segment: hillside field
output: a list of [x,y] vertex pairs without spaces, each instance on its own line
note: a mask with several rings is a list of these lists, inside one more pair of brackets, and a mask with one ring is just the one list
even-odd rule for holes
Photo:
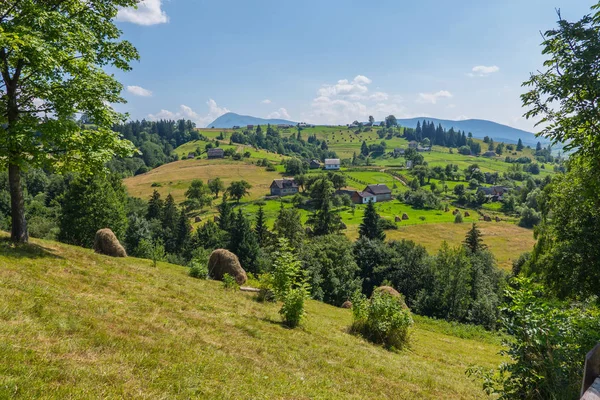
[[279,304],[259,304],[251,294],[223,289],[219,282],[198,280],[187,277],[187,268],[163,263],[154,268],[150,261],[131,258],[116,259],[98,255],[89,250],[47,241],[32,240],[32,244],[13,249],[3,233],[0,245],[0,337],[0,398],[43,398],[47,399],[120,398],[152,399],[163,398],[269,399],[280,398],[362,399],[369,398],[407,399],[482,399],[481,383],[465,376],[465,369],[472,365],[493,368],[501,362],[499,338],[480,329],[416,317],[410,347],[397,353],[388,351],[347,333],[352,312],[313,301],[308,301],[308,318],[300,328],[290,330],[280,325]]

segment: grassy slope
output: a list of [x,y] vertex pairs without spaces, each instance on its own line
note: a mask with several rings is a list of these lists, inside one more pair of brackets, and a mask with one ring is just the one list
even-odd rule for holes
[[411,348],[400,353],[389,352],[346,333],[352,312],[312,301],[308,302],[308,319],[301,329],[289,330],[279,325],[278,305],[256,303],[249,294],[224,290],[217,282],[195,280],[188,277],[183,267],[161,263],[154,269],[148,260],[108,258],[80,248],[36,240],[32,246],[15,250],[3,242],[0,247],[0,379],[0,398],[312,398],[475,399],[484,397],[479,384],[466,377],[464,371],[471,364],[491,367],[500,363],[498,339],[486,333],[474,333],[476,339],[461,339],[456,334],[463,331],[444,323],[417,318]]

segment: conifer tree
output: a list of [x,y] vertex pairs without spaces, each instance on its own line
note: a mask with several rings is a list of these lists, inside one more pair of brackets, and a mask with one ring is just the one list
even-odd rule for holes
[[238,256],[238,258],[244,270],[254,273],[259,273],[258,267],[259,245],[255,234],[251,227],[249,220],[244,215],[241,209],[238,209],[238,213],[234,216],[234,221],[231,227],[229,244],[228,249]]
[[309,217],[308,222],[313,228],[313,234],[317,236],[330,234],[339,232],[341,228],[341,218],[332,208],[331,200],[332,200],[331,191],[327,190],[322,192],[322,197],[320,200],[320,207],[314,214]]
[[280,238],[281,237],[286,238],[290,243],[293,248],[298,249],[301,247],[305,234],[302,224],[300,214],[298,210],[293,208],[285,208],[283,203],[281,203],[281,207],[277,218],[274,224],[274,230]]
[[362,223],[360,224],[359,231],[360,238],[365,238],[373,240],[375,239],[384,241],[386,236],[381,226],[380,217],[377,213],[373,201],[369,201],[366,207]]
[[476,253],[487,248],[487,247],[483,242],[482,236],[481,232],[474,222],[471,229],[467,233],[465,239],[463,243],[468,250],[472,253]]
[[266,223],[263,206],[261,205],[258,210],[256,217],[255,229],[254,229],[258,242],[261,247],[265,245],[266,240],[268,232],[268,227],[267,229]]
[[177,224],[176,235],[176,249],[179,254],[186,251],[190,240],[192,227],[186,214],[183,207],[180,212]]
[[516,148],[517,151],[522,151],[524,147],[521,139],[519,137],[518,142]]
[[162,211],[164,206],[164,202],[161,198],[160,193],[155,189],[149,201],[148,200],[148,205],[146,217],[148,220],[155,219],[162,219]]
[[168,253],[177,253],[177,229],[179,218],[179,211],[172,195],[170,193],[166,198],[162,216],[162,226],[163,230],[162,235],[164,241],[165,249]]
[[222,198],[222,203],[218,206],[219,216],[219,228],[225,231],[229,231],[234,218],[232,205],[228,201],[228,199],[225,193]]
[[369,153],[369,149],[365,141],[363,141],[361,147],[361,154],[364,156],[368,156]]

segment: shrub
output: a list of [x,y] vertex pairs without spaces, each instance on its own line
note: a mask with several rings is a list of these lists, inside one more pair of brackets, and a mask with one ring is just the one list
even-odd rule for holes
[[379,220],[379,224],[382,230],[396,230],[399,228],[398,227],[394,221],[389,220],[385,218],[380,218]]
[[274,302],[276,299],[273,290],[273,278],[271,274],[266,273],[259,276],[259,291],[257,299],[260,302]]
[[440,208],[441,204],[440,200],[434,193],[420,189],[416,190],[408,191],[403,195],[399,195],[404,198],[402,199],[405,203],[414,207],[414,208],[429,209],[436,209]]
[[189,275],[190,277],[200,279],[207,279],[209,274],[207,264],[203,264],[197,261],[192,261],[190,264]]
[[463,221],[463,216],[461,212],[460,211],[456,214],[455,218],[454,223],[462,223]]
[[353,321],[350,331],[355,334],[359,334],[366,339],[374,343],[381,344],[390,349],[400,349],[408,344],[410,329],[413,321],[409,310],[405,308],[400,298],[381,291],[375,291],[369,301],[365,296],[357,292],[352,299]]
[[237,289],[238,285],[234,277],[227,273],[226,272],[223,276],[222,280],[222,284],[225,289]]
[[291,328],[298,326],[305,314],[304,305],[305,300],[308,296],[307,285],[301,285],[300,287],[294,288],[288,291],[284,298],[283,305],[279,312],[283,318],[284,324]]

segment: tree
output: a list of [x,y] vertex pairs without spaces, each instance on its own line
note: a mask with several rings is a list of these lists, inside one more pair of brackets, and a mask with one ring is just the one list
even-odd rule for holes
[[296,158],[289,158],[285,164],[285,171],[287,175],[296,175],[301,174],[305,172],[304,164],[303,163],[300,159]]
[[224,191],[225,189],[224,182],[223,184],[222,180],[218,177],[215,178],[208,181],[208,188],[210,192],[214,194],[216,199],[218,197],[220,192]]
[[94,176],[88,175],[80,176],[71,182],[62,200],[62,209],[59,223],[60,227],[59,240],[68,243],[86,247],[92,247],[96,232],[103,228],[110,228],[118,238],[124,239],[124,235],[127,227],[127,220],[125,207],[127,196],[119,178],[115,177],[107,177],[102,174]]
[[273,230],[276,232],[279,237],[286,238],[290,244],[295,249],[300,249],[305,236],[305,232],[301,220],[301,216],[298,210],[294,208],[285,208],[283,202],[281,204],[280,210],[274,224]]
[[368,119],[370,124],[373,125],[375,122],[375,120],[373,116],[369,116],[369,118]]
[[471,229],[467,233],[464,241],[463,242],[464,246],[472,253],[475,253],[482,250],[486,249],[487,247],[483,242],[482,236],[481,232],[474,222]]
[[188,209],[193,209],[202,208],[206,206],[210,206],[212,203],[212,199],[209,193],[209,188],[205,185],[203,181],[199,179],[194,179],[191,183],[189,189],[184,193],[187,199],[186,201]]
[[266,221],[263,207],[261,204],[257,212],[255,226],[254,231],[256,235],[258,242],[260,246],[265,246],[268,233],[268,229],[266,225]]
[[170,193],[165,200],[161,222],[162,226],[162,237],[164,242],[165,250],[169,253],[177,253],[177,228],[179,217],[179,211],[172,195]]
[[233,181],[227,189],[227,193],[234,199],[239,203],[242,197],[249,195],[249,189],[253,187],[245,180],[239,181]]
[[[28,237],[21,177],[22,170],[39,167],[51,167],[61,171],[78,170],[86,173],[97,171],[115,155],[127,156],[133,153],[133,145],[111,129],[113,125],[123,120],[123,116],[115,111],[109,104],[125,102],[120,95],[122,87],[110,72],[103,68],[106,64],[125,71],[130,69],[129,63],[139,57],[136,49],[128,42],[119,40],[121,32],[113,23],[119,8],[135,6],[136,0],[93,0],[88,2],[78,1],[49,2],[45,1],[25,1],[3,2],[0,9],[0,140],[3,144],[0,154],[3,166],[8,166],[12,224],[11,240],[15,242],[28,242]],[[81,126],[73,116],[83,112],[94,125],[93,129]]]
[[397,120],[395,116],[394,115],[390,115],[385,118],[385,124],[387,128],[394,127],[392,126],[397,126]]
[[362,222],[359,228],[359,237],[362,238],[364,237],[368,239],[375,240],[375,239],[384,241],[386,236],[382,228],[379,214],[377,214],[374,203],[370,200],[367,204]]
[[365,141],[363,141],[361,147],[361,155],[366,156],[370,155],[369,154],[369,148]]
[[155,219],[162,219],[162,211],[164,206],[164,202],[162,200],[159,192],[155,189],[149,201],[148,200],[148,205],[146,217],[148,220]]
[[256,273],[260,272],[258,266],[259,247],[257,239],[248,219],[243,213],[240,207],[230,230],[230,237],[228,249],[238,256],[239,261],[244,269],[249,272]]
[[228,201],[227,195],[225,193],[222,198],[222,201],[217,208],[219,213],[219,228],[223,230],[228,232],[231,226],[234,222],[235,217],[232,205]]
[[541,142],[538,141],[536,145],[536,152],[540,152],[542,149],[542,147]]
[[521,139],[519,137],[518,142],[516,147],[516,151],[522,151],[524,147]]
[[466,192],[464,184],[459,184],[455,186],[453,190],[454,194],[458,196],[463,196],[465,193]]
[[315,213],[309,216],[307,223],[313,227],[313,234],[317,236],[325,235],[339,232],[341,228],[341,218],[337,213],[332,210],[332,203],[331,205],[333,190],[333,186],[328,179],[321,179],[318,181],[322,183],[321,197],[317,199],[319,206]]
[[328,177],[336,190],[339,190],[348,185],[347,184],[346,176],[340,173],[336,173],[330,171],[328,175]]

